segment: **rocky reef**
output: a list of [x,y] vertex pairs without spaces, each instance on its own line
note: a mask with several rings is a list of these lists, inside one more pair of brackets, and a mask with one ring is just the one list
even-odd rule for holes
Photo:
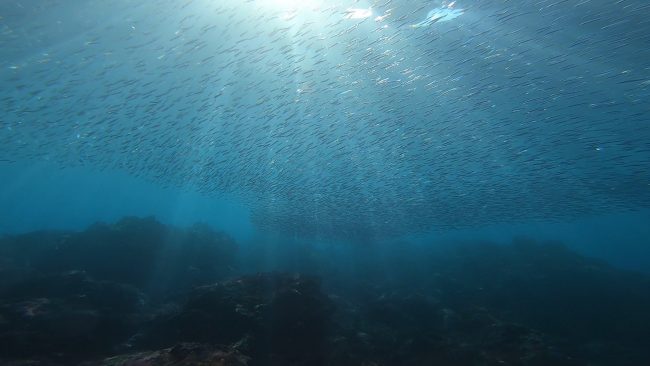
[[515,239],[512,244],[470,243],[425,247],[393,246],[379,254],[379,248],[350,248],[346,255],[355,258],[354,267],[344,266],[341,251],[327,251],[318,256],[304,246],[287,245],[283,255],[294,263],[304,257],[303,266],[278,265],[274,271],[245,260],[240,246],[224,234],[202,225],[182,229],[165,226],[152,219],[126,218],[113,225],[97,224],[82,232],[38,232],[0,238],[0,365],[81,365],[85,366],[184,365],[252,366],[261,365],[345,365],[539,366],[638,365],[650,363],[650,280],[644,275],[617,269],[602,262],[579,255],[559,243],[540,243],[527,239]]

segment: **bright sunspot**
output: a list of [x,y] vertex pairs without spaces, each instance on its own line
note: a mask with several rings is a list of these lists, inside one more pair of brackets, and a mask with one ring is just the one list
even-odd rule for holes
[[322,2],[318,0],[260,0],[259,3],[266,6],[281,10],[293,10],[309,8],[313,8],[322,5]]

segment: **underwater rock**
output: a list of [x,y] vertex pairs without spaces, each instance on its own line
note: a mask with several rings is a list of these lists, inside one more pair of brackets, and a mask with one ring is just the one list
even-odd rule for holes
[[41,275],[3,292],[0,302],[0,357],[46,357],[58,360],[77,360],[81,358],[110,351],[136,329],[138,313],[143,303],[143,296],[134,288],[124,285],[101,281],[95,281],[82,272],[70,272],[57,275]]
[[215,366],[244,366],[248,365],[249,357],[241,354],[237,351],[233,349],[220,346],[211,346],[192,343],[182,343],[166,349],[117,356],[106,359],[100,362],[92,363],[85,363],[81,366],[126,366],[141,365],[164,366],[192,366],[196,365]]
[[[519,238],[507,246],[481,242],[457,243],[448,247],[410,247],[406,244],[380,255],[376,247],[353,248],[355,264],[350,271],[338,255],[312,251],[308,245],[278,245],[272,251],[282,259],[280,269],[307,271],[313,275],[266,272],[225,279],[235,261],[236,246],[227,237],[200,224],[184,230],[164,226],[152,219],[127,218],[114,225],[98,224],[81,233],[45,231],[0,238],[0,273],[9,277],[0,279],[0,364],[60,366],[102,359],[88,365],[189,364],[282,365],[304,366],[413,365],[470,366],[480,365],[557,366],[611,365],[628,366],[647,364],[650,357],[646,347],[650,339],[650,279],[644,275],[623,271],[576,253],[561,244]],[[248,263],[248,271],[266,270],[263,262]]]
[[[232,239],[223,233],[212,230],[207,225],[197,224],[187,229],[180,229],[164,225],[152,218],[127,217],[112,225],[97,223],[82,232],[39,232],[5,238],[0,246],[0,258],[13,264],[13,274],[22,271],[31,271],[39,273],[58,273],[70,271],[84,271],[95,279],[132,285],[152,296],[163,296],[170,293],[183,292],[194,286],[212,283],[224,278],[232,272],[237,251],[237,245]],[[0,290],[3,283],[0,279]]]
[[39,263],[44,263],[48,261],[48,257],[51,253],[51,248],[56,248],[62,237],[66,237],[66,233],[55,231],[38,231],[15,236],[6,236],[0,237],[0,292],[28,278],[38,271]]
[[231,343],[246,339],[255,364],[287,364],[289,359],[300,360],[305,364],[317,364],[322,357],[321,353],[333,308],[329,300],[320,290],[320,281],[311,277],[274,273],[266,273],[243,277],[211,285],[197,288],[190,293],[184,305],[170,314],[163,315],[153,321],[142,339],[143,345],[168,345],[183,341],[214,343]]
[[90,362],[84,363],[80,366],[133,366],[137,365],[166,366],[194,366],[198,365],[209,366],[248,366],[249,357],[243,355],[234,349],[222,346],[211,346],[193,343],[182,343],[172,347],[160,350],[135,353],[111,357],[98,362]]
[[54,363],[49,361],[31,360],[6,360],[0,359],[0,365],[7,366],[65,366],[65,365],[58,363]]
[[551,341],[535,330],[522,325],[502,321],[484,308],[453,310],[445,307],[436,299],[413,293],[396,292],[391,294],[381,294],[373,301],[358,304],[357,310],[350,313],[329,345],[329,365],[355,365],[366,364],[380,366],[387,365],[444,365],[448,366],[507,365],[529,366],[558,365],[585,366],[585,363],[557,350]]
[[460,255],[447,262],[438,283],[445,301],[456,309],[471,306],[482,306],[491,310],[497,316],[528,325],[549,334],[581,340],[619,341],[634,342],[650,339],[650,314],[647,310],[650,305],[650,280],[645,276],[616,269],[600,261],[581,256],[557,242],[540,243],[519,237],[510,245],[487,245],[460,246],[456,249]]

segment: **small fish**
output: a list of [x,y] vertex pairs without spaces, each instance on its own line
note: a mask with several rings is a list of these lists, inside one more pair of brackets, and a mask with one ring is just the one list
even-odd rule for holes
[[[297,236],[352,240],[404,235],[432,230],[524,221],[555,220],[650,207],[650,126],[650,46],[650,7],[637,0],[621,4],[587,1],[577,5],[567,1],[447,2],[432,10],[429,2],[383,1],[364,8],[351,2],[303,1],[288,11],[273,1],[210,2],[129,1],[119,0],[104,4],[45,4],[39,9],[8,4],[0,63],[0,107],[0,159],[3,164],[44,160],[65,168],[79,166],[94,170],[119,171],[168,187],[197,191],[207,196],[231,193],[241,198],[259,230]],[[94,27],[74,17],[83,12]],[[61,24],[45,19],[55,13]]]

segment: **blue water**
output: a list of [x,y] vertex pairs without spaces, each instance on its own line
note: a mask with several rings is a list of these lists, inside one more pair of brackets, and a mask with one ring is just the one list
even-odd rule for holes
[[[252,365],[418,365],[640,365],[650,361],[641,344],[650,339],[650,298],[650,88],[650,6],[644,0],[608,1],[406,1],[176,0],[116,1],[8,0],[0,3],[0,277],[0,344],[0,363],[21,360],[66,365],[191,341],[206,347],[229,344],[229,352],[250,356]],[[292,320],[274,300],[289,292],[288,307],[319,309],[307,323],[328,325],[297,331]],[[219,309],[235,306],[237,311],[221,318],[200,306],[207,303]],[[129,325],[116,330],[100,327],[108,318]],[[67,316],[75,326],[69,338],[60,332]],[[197,326],[212,321],[224,325],[224,333]],[[260,335],[261,328],[283,340],[277,345]],[[182,347],[182,362],[192,364],[195,353]],[[269,306],[291,327],[260,310]],[[303,344],[285,334],[293,332],[313,341]],[[258,304],[240,294],[259,294]],[[302,351],[283,349],[294,341]],[[32,353],[28,344],[45,339]],[[205,318],[185,318],[200,312]]]
[[[6,234],[15,234],[44,229],[57,229],[80,230],[97,221],[113,222],[124,216],[154,216],[164,223],[181,226],[188,226],[196,222],[203,222],[227,233],[241,243],[247,243],[265,235],[257,230],[251,222],[247,207],[237,201],[236,197],[225,195],[207,197],[195,192],[160,187],[145,181],[120,172],[96,172],[78,168],[63,169],[47,164],[31,164],[27,166],[5,165],[0,170],[2,177],[1,190],[0,230]],[[428,233],[406,236],[407,241],[420,245],[431,243],[444,243],[456,240],[483,240],[505,243],[518,236],[528,236],[541,240],[560,240],[581,253],[602,259],[620,267],[646,272],[650,271],[650,213],[647,209],[633,212],[617,213],[604,213],[575,219],[568,222],[540,222],[485,225],[457,230],[432,230]],[[41,177],[48,177],[45,183]]]

